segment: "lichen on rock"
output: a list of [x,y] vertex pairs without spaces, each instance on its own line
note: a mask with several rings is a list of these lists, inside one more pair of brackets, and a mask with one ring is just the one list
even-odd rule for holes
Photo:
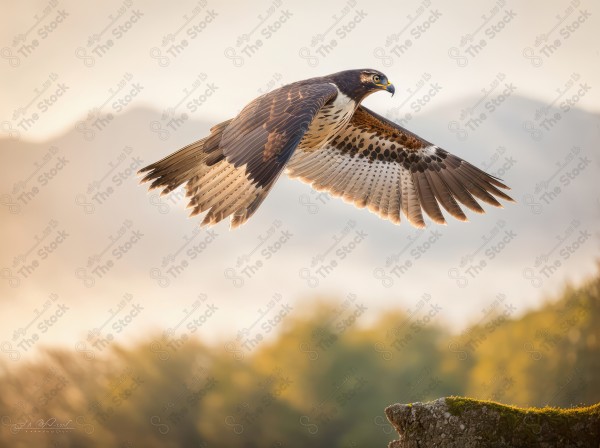
[[566,409],[552,408],[520,408],[492,402],[459,397],[447,397],[426,403],[396,404],[388,407],[385,411],[389,420],[397,430],[400,436],[399,440],[390,443],[388,448],[414,448],[433,447],[456,448],[501,447],[592,447],[596,448],[600,446],[600,403],[590,407]]

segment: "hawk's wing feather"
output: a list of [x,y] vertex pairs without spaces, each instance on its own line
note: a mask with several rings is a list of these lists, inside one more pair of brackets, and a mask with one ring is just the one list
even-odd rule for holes
[[440,205],[453,216],[462,221],[467,219],[458,202],[478,213],[484,213],[476,199],[501,208],[496,197],[511,201],[513,200],[500,189],[509,189],[499,180],[465,161],[426,141],[409,131],[360,105],[350,121],[325,147],[312,150],[300,150],[295,153],[287,166],[289,177],[297,177],[310,184],[316,189],[327,191],[336,196],[340,196],[360,207],[366,207],[383,218],[399,224],[402,212],[415,227],[424,227],[423,210],[435,223],[446,223]]
[[277,179],[317,113],[326,103],[337,95],[337,88],[328,82],[300,82],[288,85],[259,97],[246,106],[235,118],[212,128],[211,135],[139,171],[145,174],[143,181],[153,181],[151,186],[169,192],[186,182],[186,192],[193,215],[207,211],[202,224],[214,224],[231,215],[231,227],[234,228],[244,223],[258,208]]

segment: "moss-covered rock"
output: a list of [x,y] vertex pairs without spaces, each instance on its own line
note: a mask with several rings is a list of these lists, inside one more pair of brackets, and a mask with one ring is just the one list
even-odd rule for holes
[[591,447],[598,448],[600,444],[600,403],[590,407],[566,409],[552,408],[519,408],[488,401],[483,401],[459,397],[447,397],[426,403],[396,404],[389,407],[385,411],[388,418],[400,434],[400,439],[390,443],[389,448],[443,447],[448,448],[504,447]]

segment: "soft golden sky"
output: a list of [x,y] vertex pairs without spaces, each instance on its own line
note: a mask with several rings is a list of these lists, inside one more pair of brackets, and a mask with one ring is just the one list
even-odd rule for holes
[[[597,192],[600,88],[600,57],[598,41],[600,10],[596,2],[533,2],[339,1],[179,2],[175,4],[129,0],[95,4],[74,1],[16,2],[4,6],[0,30],[1,218],[3,224],[0,289],[0,340],[16,345],[36,334],[33,346],[58,342],[81,348],[89,332],[102,326],[121,342],[133,340],[153,328],[230,339],[262,318],[275,293],[297,313],[307,297],[356,294],[368,307],[360,318],[366,322],[382,310],[395,307],[424,314],[422,295],[429,294],[442,310],[434,317],[459,328],[482,318],[501,293],[522,313],[568,280],[577,281],[593,271],[599,243],[600,199]],[[361,66],[381,69],[396,86],[396,96],[372,95],[366,105],[502,178],[511,186],[518,203],[481,215],[469,214],[469,225],[451,221],[447,227],[416,231],[404,223],[398,227],[338,200],[314,194],[307,186],[283,178],[251,222],[234,233],[223,223],[209,232],[197,229],[198,219],[187,220],[182,197],[157,198],[138,185],[133,171],[205,135],[211,125],[234,115],[252,98],[284,83]],[[332,256],[338,265],[325,275],[323,264]],[[128,315],[128,326],[112,325]],[[43,327],[47,317],[56,325]],[[1,356],[11,354],[5,344]]]

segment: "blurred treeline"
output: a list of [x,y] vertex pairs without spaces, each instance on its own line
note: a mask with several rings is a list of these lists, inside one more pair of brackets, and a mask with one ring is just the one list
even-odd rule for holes
[[[423,401],[449,395],[464,395],[511,404],[531,406],[549,405],[566,407],[600,402],[600,275],[577,288],[567,286],[560,296],[549,299],[543,307],[514,319],[509,299],[500,296],[488,305],[486,320],[457,335],[423,318],[436,305],[425,295],[421,309],[411,316],[398,312],[388,312],[371,325],[339,324],[357,307],[351,296],[343,302],[314,301],[304,310],[296,310],[281,323],[279,336],[262,342],[249,353],[230,343],[210,347],[195,339],[188,339],[177,350],[167,349],[159,334],[132,348],[113,347],[107,356],[86,357],[90,352],[46,351],[44,358],[30,364],[6,362],[2,364],[0,404],[2,446],[98,447],[384,447],[395,436],[382,411],[391,403]],[[11,432],[11,424],[42,418],[72,423],[66,433]]]

